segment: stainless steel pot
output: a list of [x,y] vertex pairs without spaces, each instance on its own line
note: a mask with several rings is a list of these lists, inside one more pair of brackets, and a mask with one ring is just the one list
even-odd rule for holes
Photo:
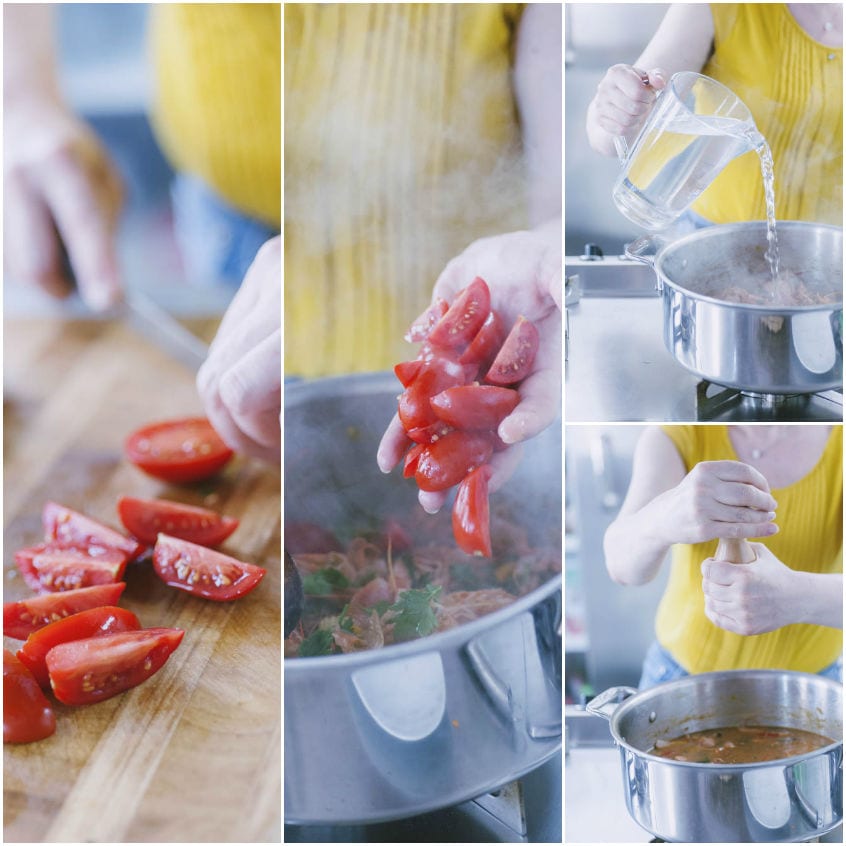
[[627,247],[627,255],[653,265],[664,304],[664,342],[669,352],[683,367],[711,382],[743,391],[764,394],[814,393],[842,386],[842,228],[828,225],[787,221],[777,223],[781,270],[797,275],[813,295],[836,295],[835,303],[799,306],[729,302],[719,294],[729,288],[755,294],[768,284],[769,269],[763,254],[767,246],[765,221],[707,227],[664,245],[659,237],[640,239]]
[[[707,673],[665,683],[639,693],[631,688],[612,688],[588,703],[588,710],[609,719],[611,732],[620,750],[624,791],[629,814],[646,830],[668,842],[796,842],[819,836],[835,828],[842,821],[842,685],[827,678],[802,673],[759,670]],[[742,724],[775,725],[806,729],[833,738],[836,742],[808,754],[772,762],[738,765],[703,764],[674,761],[649,754],[656,741],[710,728]]]
[[[562,729],[561,670],[561,584],[557,577],[505,608],[466,625],[417,641],[357,654],[286,660],[284,667],[285,711],[285,820],[290,823],[352,823],[393,819],[452,805],[500,787],[540,765],[560,749]],[[392,374],[367,374],[285,386],[285,522],[309,520],[329,528],[417,508],[415,484],[396,473],[386,477],[375,467],[376,444],[396,408],[398,385]],[[515,519],[534,532],[560,531],[561,497],[561,427],[553,427],[526,446],[520,468],[504,490],[491,496],[508,498]],[[450,520],[448,507],[434,519]]]

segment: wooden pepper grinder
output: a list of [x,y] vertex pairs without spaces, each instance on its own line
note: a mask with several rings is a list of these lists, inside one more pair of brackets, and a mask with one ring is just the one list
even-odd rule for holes
[[753,549],[746,539],[740,538],[720,538],[714,557],[719,560],[722,560],[737,564],[744,564],[754,562],[757,558]]

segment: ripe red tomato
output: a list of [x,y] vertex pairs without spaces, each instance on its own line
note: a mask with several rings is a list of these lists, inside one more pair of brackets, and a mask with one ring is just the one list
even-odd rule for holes
[[449,307],[447,302],[442,298],[438,297],[435,301],[411,326],[405,336],[405,340],[411,343],[416,343],[424,341],[428,336],[431,330],[443,316],[447,311]]
[[163,500],[152,500],[123,496],[118,499],[117,510],[122,523],[132,535],[150,545],[154,545],[160,532],[206,546],[216,546],[232,534],[240,523],[237,519],[220,515],[211,510]]
[[452,517],[453,534],[459,547],[469,554],[487,557],[491,557],[490,520],[488,494],[488,484],[492,471],[489,465],[483,465],[470,472],[460,483],[453,506]]
[[211,600],[224,601],[239,598],[254,589],[266,573],[264,568],[243,562],[219,552],[161,533],[154,548],[153,561],[155,572],[168,585]]
[[516,384],[522,380],[530,373],[539,344],[539,338],[536,326],[524,317],[518,317],[485,377],[488,383],[505,386]]
[[58,644],[47,653],[46,662],[51,687],[57,699],[66,705],[83,705],[101,701],[142,683],[160,669],[180,643],[184,634],[183,630],[168,628],[152,628],[133,631],[105,634]]
[[39,593],[71,590],[121,581],[126,567],[128,557],[119,550],[102,547],[79,547],[55,543],[48,543],[17,551],[14,555],[15,563],[28,586]]
[[56,726],[55,716],[49,703],[32,674],[9,650],[3,649],[3,700],[4,722],[4,743],[25,743],[40,740],[53,734]]
[[481,277],[477,277],[459,293],[447,311],[429,332],[427,339],[431,344],[453,348],[463,347],[470,343],[488,317],[491,303],[490,292],[486,283]]
[[421,367],[417,376],[400,396],[398,407],[399,418],[406,432],[426,427],[437,422],[437,418],[429,402],[430,398],[449,387],[465,384],[466,378],[464,367],[458,363],[442,357],[436,357],[428,361],[421,362]]
[[20,601],[4,603],[3,634],[7,637],[23,639],[44,626],[90,608],[116,604],[125,587],[124,581],[55,593],[49,593]]
[[505,328],[502,319],[495,310],[491,310],[481,327],[467,348],[458,359],[461,364],[474,365],[483,372],[487,370],[501,346],[506,335]]
[[17,653],[17,657],[30,671],[43,688],[49,689],[49,680],[46,663],[46,656],[53,647],[61,643],[115,632],[134,631],[141,628],[138,618],[129,610],[113,606],[103,606],[82,611],[50,624],[40,629],[29,637]]
[[504,387],[474,384],[449,388],[433,397],[430,401],[433,410],[442,421],[455,429],[476,430],[495,430],[503,419],[512,412],[519,402],[520,396],[516,390]]
[[52,501],[47,501],[42,512],[42,522],[47,542],[55,541],[63,545],[79,548],[92,547],[91,555],[97,555],[103,547],[123,552],[127,560],[132,560],[145,551],[146,547],[133,538],[129,538],[119,532],[92,518]]
[[489,459],[493,449],[492,436],[488,433],[473,432],[454,430],[435,442],[426,446],[419,456],[415,473],[415,479],[419,488],[424,491],[438,491],[445,490],[459,483],[470,470],[483,464]]
[[234,454],[205,418],[184,418],[146,425],[130,435],[125,442],[125,451],[129,460],[149,475],[169,482],[184,483],[203,480],[219,472]]
[[407,478],[414,476],[420,456],[425,448],[425,444],[421,443],[417,443],[407,451],[404,459],[403,468],[403,477]]

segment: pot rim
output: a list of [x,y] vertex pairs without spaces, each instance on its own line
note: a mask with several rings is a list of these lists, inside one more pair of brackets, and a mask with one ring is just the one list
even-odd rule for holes
[[[770,315],[787,315],[829,311],[842,312],[844,302],[802,306],[773,306],[764,304],[734,303],[690,290],[669,278],[663,271],[663,265],[668,255],[677,249],[681,249],[690,243],[697,242],[704,239],[719,237],[725,233],[759,229],[766,230],[766,221],[747,221],[728,224],[718,224],[697,230],[662,246],[658,251],[653,266],[662,283],[686,297],[730,309]],[[832,224],[814,223],[806,221],[779,221],[777,226],[792,229],[800,229],[829,230],[842,232],[842,227]]]
[[634,755],[658,763],[676,767],[701,769],[706,767],[708,772],[724,774],[735,772],[740,773],[774,767],[791,766],[799,762],[822,754],[826,754],[843,746],[843,738],[805,754],[759,762],[727,764],[689,762],[677,761],[659,756],[638,748],[624,739],[618,729],[619,722],[627,714],[660,688],[665,694],[672,695],[672,689],[690,685],[699,680],[722,680],[742,676],[746,678],[784,676],[799,676],[808,678],[832,688],[840,690],[842,695],[843,685],[835,680],[811,673],[786,670],[766,669],[744,670],[740,669],[697,674],[663,683],[637,692],[620,704],[609,717],[609,726],[616,745],[625,748]]

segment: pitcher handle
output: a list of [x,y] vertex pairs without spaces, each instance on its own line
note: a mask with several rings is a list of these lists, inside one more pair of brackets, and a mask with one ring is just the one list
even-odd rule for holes
[[625,137],[621,135],[618,135],[613,138],[614,145],[618,159],[621,165],[625,163],[628,157],[629,150],[628,147],[628,143]]

